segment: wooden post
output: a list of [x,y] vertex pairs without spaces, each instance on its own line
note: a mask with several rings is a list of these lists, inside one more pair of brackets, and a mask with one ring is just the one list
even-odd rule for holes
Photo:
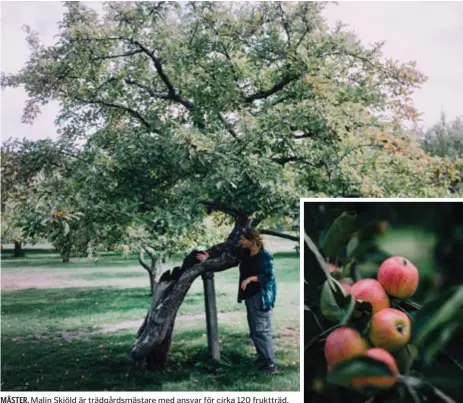
[[216,302],[214,279],[214,272],[205,272],[202,276],[204,287],[205,303],[206,319],[208,343],[209,352],[214,360],[220,360],[220,350],[218,326]]

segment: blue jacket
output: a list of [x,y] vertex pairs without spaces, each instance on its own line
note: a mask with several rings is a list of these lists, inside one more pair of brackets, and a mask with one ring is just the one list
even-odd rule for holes
[[[272,255],[266,250],[263,247],[256,257],[257,257],[259,264],[259,274],[257,275],[263,309],[267,311],[274,308],[276,297],[276,285],[274,264]],[[238,291],[238,302],[241,302],[240,293]]]
[[272,255],[266,250],[263,247],[259,255],[259,259],[261,263],[262,273],[257,276],[258,277],[261,290],[261,295],[263,307],[264,310],[269,310],[273,308],[275,304],[276,298],[276,285],[274,264],[274,260]]

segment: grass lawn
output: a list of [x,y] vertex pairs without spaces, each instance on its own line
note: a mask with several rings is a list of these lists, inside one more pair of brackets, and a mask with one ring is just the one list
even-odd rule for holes
[[[134,257],[125,258],[114,254],[107,254],[96,262],[85,259],[77,259],[65,266],[56,254],[31,251],[23,259],[2,258],[1,352],[2,390],[80,391],[89,390],[135,390],[192,391],[215,390],[244,391],[299,391],[299,334],[300,326],[299,257],[293,252],[275,254],[278,286],[277,304],[273,317],[274,338],[280,373],[270,376],[257,373],[253,367],[254,354],[249,339],[244,305],[236,302],[238,279],[237,268],[215,274],[221,343],[222,363],[211,362],[207,357],[207,339],[205,330],[204,303],[201,278],[195,281],[178,313],[169,361],[165,371],[159,374],[136,371],[130,356],[130,348],[135,339],[135,334],[145,315],[150,304],[148,276]],[[167,269],[179,263],[174,261],[166,264]]]

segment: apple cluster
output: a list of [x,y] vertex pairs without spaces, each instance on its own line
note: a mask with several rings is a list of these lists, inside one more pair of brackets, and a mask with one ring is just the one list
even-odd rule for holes
[[[351,386],[357,388],[372,387],[386,389],[392,387],[396,382],[399,372],[393,353],[397,352],[409,342],[411,334],[411,320],[404,312],[390,307],[390,297],[401,299],[410,298],[416,291],[419,281],[419,271],[407,258],[395,256],[387,259],[380,265],[377,275],[377,280],[371,279],[362,279],[351,285],[343,278],[341,283],[346,293],[352,295],[356,301],[368,301],[372,307],[372,316],[366,329],[364,338],[356,329],[348,327],[340,327],[331,332],[325,342],[325,355],[329,371],[338,364],[352,358],[363,355],[373,358],[386,364],[392,372],[392,376],[371,376],[354,378]],[[339,268],[330,264],[329,269],[334,278],[342,272]]]

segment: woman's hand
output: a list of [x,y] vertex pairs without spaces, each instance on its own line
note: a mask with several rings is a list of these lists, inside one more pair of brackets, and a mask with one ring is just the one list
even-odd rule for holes
[[254,282],[258,282],[258,280],[257,276],[252,276],[242,281],[240,286],[241,290],[245,291],[245,290],[249,283]]
[[203,262],[209,258],[209,254],[205,251],[203,252],[201,252],[196,255],[196,259],[200,261],[201,262]]

